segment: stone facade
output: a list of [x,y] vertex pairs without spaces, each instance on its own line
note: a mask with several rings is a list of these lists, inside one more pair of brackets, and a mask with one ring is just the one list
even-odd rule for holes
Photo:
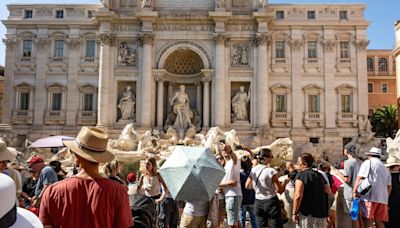
[[377,109],[383,106],[392,105],[396,105],[397,101],[396,76],[396,62],[391,50],[367,50],[367,60],[368,82],[368,91],[369,113],[370,115]]
[[[136,100],[135,119],[131,121],[138,129],[163,128],[171,109],[168,98],[184,84],[189,97],[191,110],[199,114],[203,131],[215,125],[225,129],[235,128],[243,138],[251,138],[260,127],[270,126],[276,137],[291,137],[296,144],[312,141],[322,143],[332,151],[332,157],[340,154],[343,142],[358,134],[357,117],[368,115],[367,74],[366,62],[368,41],[366,30],[369,24],[364,18],[365,4],[305,4],[297,5],[260,3],[254,0],[228,0],[224,1],[204,0],[163,0],[157,1],[107,0],[98,5],[9,5],[10,16],[4,23],[7,28],[5,43],[7,47],[6,58],[6,75],[3,119],[1,129],[16,135],[25,135],[29,138],[36,138],[46,134],[75,134],[81,125],[95,125],[105,128],[112,134],[119,131],[127,123],[118,121],[120,115],[117,105],[126,87],[130,85]],[[247,107],[248,118],[244,121],[234,121],[231,101],[242,85],[250,95]]]
[[[400,68],[400,20],[397,20],[395,24],[395,38],[396,36],[395,44],[395,48],[393,52],[393,55],[396,59],[396,67],[395,65],[396,73],[396,85],[397,91],[396,89],[397,97],[397,102],[398,110],[400,110]],[[400,112],[398,112],[399,118],[400,116]],[[400,121],[399,123],[399,128],[400,126]]]

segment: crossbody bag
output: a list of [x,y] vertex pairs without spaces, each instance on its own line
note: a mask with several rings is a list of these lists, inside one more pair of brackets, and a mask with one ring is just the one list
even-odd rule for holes
[[373,183],[370,179],[370,177],[372,170],[372,162],[370,159],[370,166],[369,171],[367,177],[362,180],[357,188],[357,193],[362,196],[364,196],[370,193],[371,189],[372,189]]

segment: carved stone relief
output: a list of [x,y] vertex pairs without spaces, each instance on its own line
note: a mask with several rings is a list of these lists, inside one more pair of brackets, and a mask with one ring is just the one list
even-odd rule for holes
[[121,42],[118,49],[118,64],[122,65],[131,66],[137,66],[137,47],[134,43],[122,42]]
[[49,16],[49,17],[53,15],[53,13],[52,9],[48,8],[41,8],[36,11],[36,16]]
[[20,9],[14,9],[10,10],[10,16],[13,16],[17,17],[22,16],[22,10]]
[[250,51],[251,45],[250,47],[249,43],[232,43],[231,48],[231,66],[236,67],[245,67],[250,66]]
[[248,122],[249,120],[249,116],[248,105],[250,101],[251,93],[250,88],[246,93],[244,85],[240,85],[239,89],[232,98],[231,100],[232,110],[231,119],[232,117],[232,122],[239,122],[244,121]]
[[67,15],[72,17],[75,16],[81,17],[85,16],[85,10],[83,9],[70,8],[66,8],[66,11]]
[[141,8],[146,9],[147,8],[148,9],[152,8],[152,3],[153,5],[152,0],[142,0]]
[[215,8],[225,8],[225,0],[215,0]]

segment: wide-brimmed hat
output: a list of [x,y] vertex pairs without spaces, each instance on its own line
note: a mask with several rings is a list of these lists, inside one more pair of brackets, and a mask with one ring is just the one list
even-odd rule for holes
[[400,162],[396,157],[390,156],[389,156],[387,160],[386,159],[386,163],[385,166],[387,167],[396,166],[400,166]]
[[82,127],[82,128],[76,138],[76,140],[70,141],[64,141],[64,145],[69,148],[72,152],[89,161],[97,163],[104,163],[113,160],[115,156],[108,148],[108,135],[102,129],[96,128]]
[[31,212],[25,209],[16,206],[16,189],[15,182],[8,176],[4,174],[0,173],[0,194],[2,197],[2,201],[0,205],[0,217],[2,221],[1,227],[13,227],[36,228],[43,228],[43,224],[42,224],[37,216]]
[[11,147],[7,147],[6,143],[2,140],[0,140],[0,161],[15,160],[18,153],[17,150]]
[[374,147],[372,147],[369,152],[364,153],[367,155],[369,155],[382,156],[382,152],[380,148]]

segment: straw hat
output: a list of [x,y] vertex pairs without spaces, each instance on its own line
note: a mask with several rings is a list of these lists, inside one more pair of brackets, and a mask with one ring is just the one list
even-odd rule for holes
[[89,161],[97,163],[104,163],[113,160],[115,156],[108,148],[108,136],[102,129],[96,128],[82,127],[78,135],[75,140],[71,141],[63,141],[64,145],[69,148],[72,152]]
[[381,149],[376,147],[372,147],[370,150],[370,151],[365,153],[366,155],[370,155],[381,156],[382,154],[382,153]]
[[15,160],[18,153],[17,150],[11,147],[7,147],[6,143],[4,141],[0,140],[0,161]]
[[386,159],[386,163],[385,166],[387,167],[396,166],[400,166],[400,162],[397,158],[390,156],[389,156],[387,160]]
[[2,197],[2,201],[0,205],[0,217],[4,223],[0,224],[6,227],[40,228],[44,228],[42,224],[37,216],[31,212],[25,209],[16,206],[16,187],[14,181],[8,176],[4,174],[0,173],[0,194]]

